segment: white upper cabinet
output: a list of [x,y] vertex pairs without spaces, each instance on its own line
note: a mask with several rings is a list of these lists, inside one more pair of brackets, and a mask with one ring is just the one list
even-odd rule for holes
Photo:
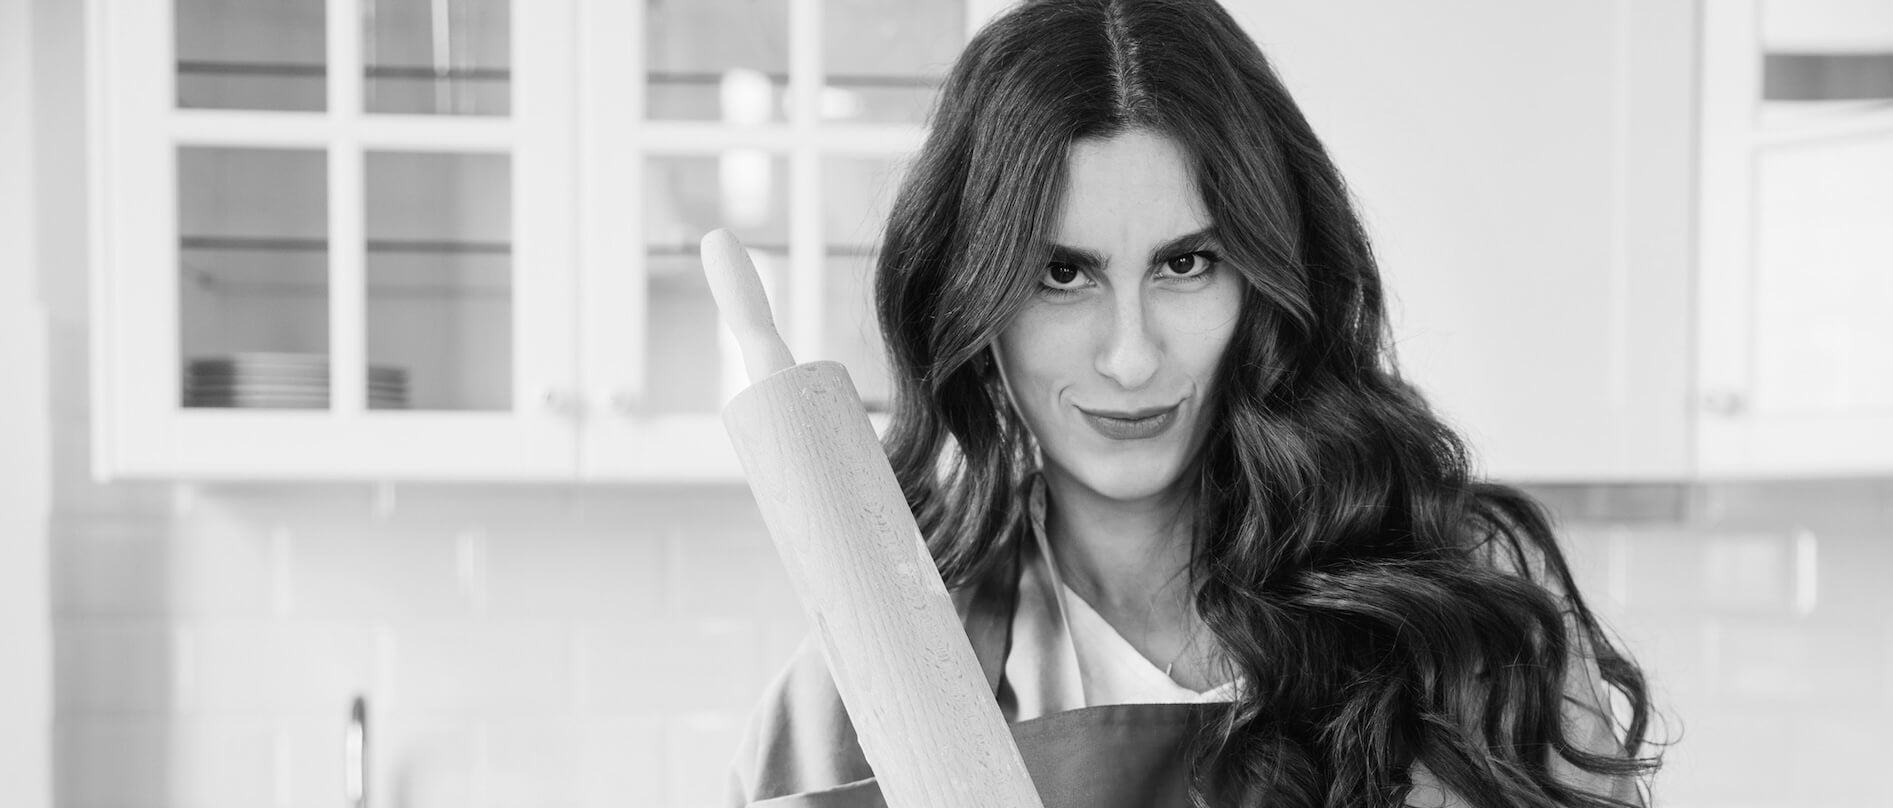
[[1881,475],[1893,473],[1893,316],[1893,163],[1893,5],[1863,0],[1726,0],[1704,4],[1702,42],[1699,374],[1698,473],[1705,477]]
[[88,8],[91,46],[96,472],[103,477],[260,478],[541,478],[570,475],[577,441],[570,412],[578,381],[572,315],[575,277],[572,54],[573,6],[570,0],[454,0],[244,0],[94,0]]
[[934,94],[979,16],[980,4],[957,1],[805,0],[759,3],[742,0],[647,0],[635,3],[589,3],[582,31],[583,118],[579,152],[583,163],[582,354],[589,401],[579,461],[583,479],[606,481],[737,479],[741,475],[720,419],[722,404],[748,383],[736,346],[719,321],[698,261],[698,241],[709,229],[728,227],[747,245],[767,290],[779,329],[798,360],[835,359],[846,364],[869,410],[885,409],[890,387],[870,298],[874,253],[906,159],[920,144]]
[[1467,438],[1485,475],[1512,481],[1663,480],[1689,474],[1689,283],[1692,180],[1693,7],[1691,0],[1538,3],[1474,0],[1438,5],[1349,0],[1318,3],[1252,0],[1227,4],[1261,45],[1351,186],[1375,246],[1388,295],[1393,335],[1401,367],[1444,418]]
[[1251,0],[1227,3],[1273,59],[1360,199],[1388,287],[1402,366],[1443,415],[1470,439],[1486,474],[1510,481],[1567,482],[1893,474],[1893,278],[1893,6],[1881,0],[1649,0],[1519,5],[1501,0],[1464,0],[1442,9],[1362,0],[1321,3]]
[[730,227],[749,244],[797,358],[844,360],[871,409],[885,407],[889,389],[869,299],[873,252],[905,156],[918,146],[935,91],[970,30],[994,11],[994,2],[651,0],[90,0],[96,473],[104,478],[632,481],[741,478],[718,413],[744,380],[697,265],[697,240],[712,227]]
[[[644,481],[740,479],[718,412],[745,379],[697,267],[697,240],[712,227],[730,227],[750,246],[797,358],[843,360],[871,410],[885,407],[890,389],[870,300],[879,231],[943,74],[972,31],[1008,3],[991,0],[89,0],[96,471],[102,477]],[[1354,190],[1382,263],[1400,362],[1442,415],[1469,438],[1484,474],[1513,481],[1619,481],[1893,473],[1893,151],[1893,14],[1878,0],[1649,0],[1521,5],[1509,0],[1461,0],[1450,11],[1366,0],[1227,0],[1288,84]]]

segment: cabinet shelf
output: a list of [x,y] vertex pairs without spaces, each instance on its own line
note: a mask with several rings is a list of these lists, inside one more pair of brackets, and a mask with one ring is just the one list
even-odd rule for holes
[[[649,256],[663,258],[686,257],[694,257],[700,254],[700,246],[694,242],[687,244],[653,244],[647,245],[646,251]],[[824,254],[830,257],[868,257],[878,251],[873,245],[839,244],[832,243],[824,245]],[[782,243],[756,242],[743,245],[750,251],[780,254],[787,254],[788,246]]]
[[[670,281],[684,276],[701,275],[694,260],[677,260],[682,259],[696,259],[700,254],[700,245],[692,244],[649,244],[646,249],[647,258],[653,259],[646,269],[647,276],[654,280]],[[876,254],[877,248],[866,245],[829,244],[824,247],[825,255],[830,258],[866,258]],[[754,253],[779,255],[787,255],[787,245],[779,243],[767,243],[759,242],[744,245]]]
[[[178,60],[177,65],[178,74],[194,76],[225,76],[295,78],[324,78],[327,74],[327,65],[322,63],[276,62],[216,60]],[[495,67],[460,67],[440,68],[418,65],[369,65],[364,73],[368,79],[404,79],[507,82],[511,79],[511,68]]]
[[[943,80],[938,77],[890,74],[831,74],[822,76],[824,84],[832,87],[853,88],[910,89],[937,89]],[[723,80],[725,74],[715,71],[650,71],[646,74],[649,84],[683,86],[715,86]],[[771,84],[780,86],[789,84],[789,75],[784,72],[763,72]]]
[[[220,236],[187,236],[180,239],[180,246],[187,250],[255,251],[264,252],[324,252],[328,250],[328,240],[318,238]],[[369,239],[366,243],[366,252],[373,254],[464,254],[511,255],[512,249],[510,242],[490,241],[412,239]]]
[[[483,284],[405,284],[370,281],[365,285],[375,299],[467,300],[480,299],[510,300],[514,294],[510,286]],[[327,284],[309,281],[232,280],[201,268],[186,268],[185,274],[198,286],[225,292],[234,292],[284,298],[305,297],[326,298],[329,293]]]
[[[225,76],[293,78],[299,79],[322,78],[327,75],[328,65],[318,63],[217,60],[177,60],[179,74],[195,76]],[[459,67],[439,68],[423,65],[369,65],[364,74],[369,79],[437,80],[506,82],[511,80],[512,69],[503,67]],[[934,89],[942,83],[940,77],[888,74],[827,74],[822,78],[828,86],[849,88]],[[681,86],[714,86],[724,80],[724,73],[716,71],[649,71],[646,76],[650,84]],[[790,79],[787,72],[763,73],[772,84],[787,85]]]
[[[461,266],[406,267],[400,272],[372,272],[366,282],[369,292],[378,299],[509,299],[513,292],[507,271]],[[207,267],[186,262],[182,268],[183,276],[200,289],[278,297],[324,297],[329,293],[327,284],[319,280],[289,280],[256,276],[255,268]],[[365,246],[368,254],[389,257],[467,259],[511,258],[511,243],[456,240],[370,239]],[[327,252],[328,240],[318,238],[195,236],[180,239],[185,250],[201,250],[216,254],[255,252],[292,256],[310,256]],[[320,263],[307,268],[307,276],[327,277]],[[442,282],[425,278],[482,278],[475,282]],[[388,280],[405,275],[406,280]]]

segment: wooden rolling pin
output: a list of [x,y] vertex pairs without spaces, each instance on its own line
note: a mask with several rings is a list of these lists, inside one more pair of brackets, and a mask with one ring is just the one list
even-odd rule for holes
[[778,335],[757,274],[740,242],[723,229],[702,238],[702,260],[719,311],[738,339],[752,384],[726,404],[724,422],[766,523],[794,586],[813,621],[838,690],[889,808],[1040,808],[1041,802],[848,373],[841,364],[827,360],[798,365]]

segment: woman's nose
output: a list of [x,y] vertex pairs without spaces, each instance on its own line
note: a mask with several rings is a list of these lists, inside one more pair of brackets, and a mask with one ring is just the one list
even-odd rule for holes
[[1118,301],[1112,312],[1109,334],[1096,359],[1095,369],[1125,389],[1141,388],[1154,377],[1161,363],[1162,347],[1149,330],[1149,321],[1140,295],[1128,299]]

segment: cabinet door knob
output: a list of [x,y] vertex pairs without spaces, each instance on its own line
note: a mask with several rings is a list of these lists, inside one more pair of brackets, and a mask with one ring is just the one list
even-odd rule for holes
[[580,398],[567,388],[549,388],[544,393],[542,399],[544,406],[549,410],[557,414],[568,416],[577,416],[581,408]]
[[605,404],[611,412],[624,416],[635,416],[639,410],[639,397],[630,390],[618,389],[608,393],[605,398]]
[[1727,390],[1708,391],[1703,397],[1703,409],[1712,414],[1722,416],[1737,416],[1746,412],[1748,405],[1745,396],[1742,392]]

